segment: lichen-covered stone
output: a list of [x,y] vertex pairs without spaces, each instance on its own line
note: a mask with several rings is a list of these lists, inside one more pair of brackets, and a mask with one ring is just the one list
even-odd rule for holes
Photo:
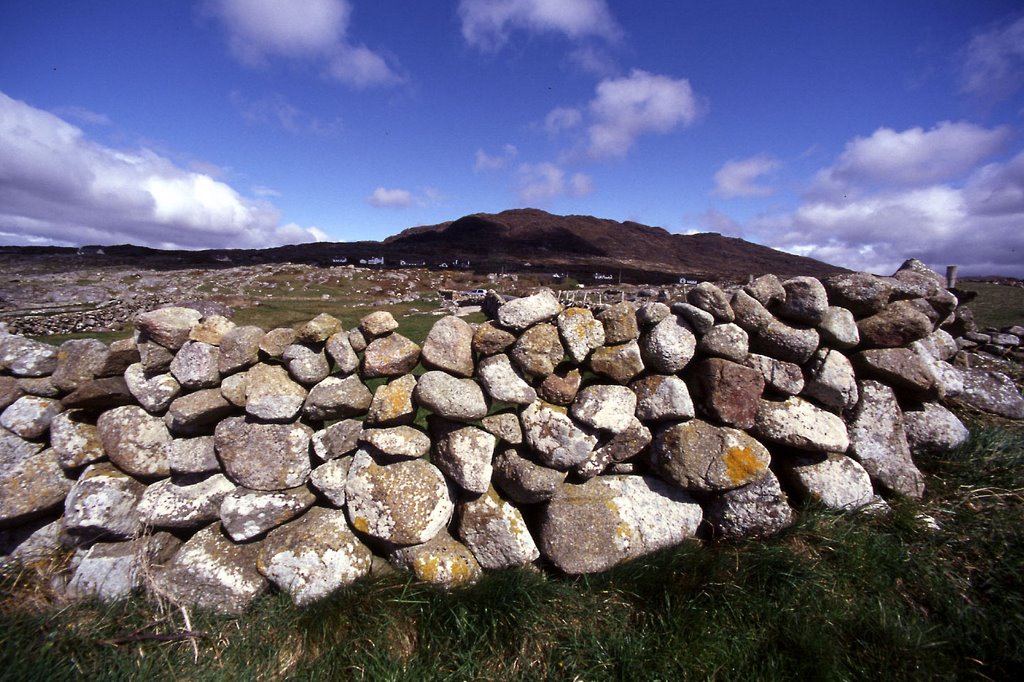
[[572,307],[564,310],[558,315],[556,322],[562,341],[567,352],[572,361],[578,364],[582,364],[593,350],[604,345],[605,341],[604,325],[595,318],[589,309]]
[[484,429],[493,435],[511,445],[517,445],[522,443],[522,429],[517,414],[509,412],[490,415],[481,419],[481,424]]
[[833,453],[809,453],[778,458],[777,467],[783,479],[800,498],[836,510],[855,510],[871,503],[875,495],[868,473],[857,461],[845,455]]
[[76,538],[88,541],[100,539],[113,540],[122,540],[134,537],[143,529],[137,505],[145,489],[144,485],[107,462],[88,466],[69,491],[64,503],[63,531]]
[[194,309],[181,307],[168,307],[138,314],[135,319],[135,325],[138,330],[147,334],[149,338],[160,345],[172,350],[177,350],[188,341],[192,327],[200,321],[202,315]]
[[807,361],[819,345],[819,336],[817,330],[810,328],[797,328],[783,322],[770,313],[763,305],[743,291],[737,291],[733,298],[732,304],[736,317],[736,323],[749,333],[751,350],[777,359],[801,364]]
[[894,301],[873,315],[861,319],[857,323],[861,344],[868,347],[889,348],[903,347],[914,341],[925,338],[932,333],[934,327],[931,320],[910,301]]
[[51,375],[57,366],[58,354],[58,348],[54,346],[15,335],[5,334],[0,337],[0,367],[5,368],[13,375],[17,377],[38,377]]
[[322,343],[330,337],[342,330],[342,323],[337,318],[326,313],[321,313],[312,319],[299,326],[296,330],[296,340],[300,343]]
[[567,406],[574,400],[580,388],[582,381],[582,376],[579,369],[563,367],[545,377],[537,389],[537,396],[542,400],[557,405]]
[[163,419],[151,415],[138,406],[122,406],[105,412],[98,418],[97,429],[103,448],[110,460],[122,470],[134,476],[145,478],[159,478],[170,474],[167,450],[172,437]]
[[605,344],[610,346],[628,343],[639,338],[640,332],[636,316],[636,307],[630,302],[625,301],[608,307],[596,315],[596,319],[603,324],[605,335]]
[[334,364],[334,367],[338,374],[347,375],[353,373],[358,369],[359,363],[359,358],[352,346],[347,333],[343,331],[335,334],[328,338],[325,347],[326,353]]
[[180,480],[166,479],[148,486],[139,501],[137,511],[142,523],[150,527],[182,529],[198,528],[218,519],[221,502],[236,486],[222,474],[217,473],[203,477],[191,476]]
[[[258,345],[258,351],[263,353],[272,358],[277,358],[281,357],[287,347],[294,344],[297,340],[297,334],[295,330],[289,327],[282,327],[273,329],[261,335]],[[258,355],[253,359],[251,364],[255,363],[258,359]]]
[[309,477],[310,469],[309,445],[313,431],[310,427],[300,423],[284,424],[261,424],[242,417],[232,417],[219,422],[214,433],[216,449],[228,477],[238,485],[259,490],[283,490],[304,484]]
[[562,308],[554,294],[549,290],[543,290],[535,294],[504,303],[498,310],[497,317],[499,324],[503,327],[514,330],[524,330],[538,323],[547,321],[556,317]]
[[622,431],[630,426],[637,408],[637,396],[630,388],[623,386],[598,384],[587,387],[580,391],[570,409],[570,413],[574,419],[593,428],[616,433]]
[[357,376],[351,375],[344,378],[328,376],[311,388],[303,406],[303,413],[309,419],[316,421],[344,419],[366,413],[371,404],[373,395]]
[[878,312],[889,302],[893,287],[890,280],[865,273],[851,273],[831,276],[822,281],[828,294],[831,303],[848,309],[857,317],[867,316]]
[[345,506],[346,500],[346,490],[348,477],[353,457],[347,456],[330,460],[312,470],[310,477],[310,483],[327,501],[331,505],[339,509]]
[[63,407],[59,401],[53,399],[28,395],[20,398],[4,410],[0,416],[0,426],[21,437],[30,440],[39,439],[47,433],[53,419],[62,411]]
[[962,371],[963,383],[963,393],[955,398],[956,403],[970,408],[1011,419],[1024,419],[1024,400],[1020,391],[1009,377],[999,372],[972,368]]
[[631,382],[630,387],[637,396],[636,416],[645,421],[683,420],[692,418],[695,413],[688,387],[682,379],[674,375],[652,374]]
[[749,338],[746,332],[736,324],[730,323],[716,325],[703,334],[697,344],[697,350],[704,354],[723,358],[737,362],[743,362],[749,352]]
[[218,387],[197,391],[177,398],[171,402],[164,420],[172,434],[186,436],[195,435],[208,429],[210,425],[235,412],[234,406],[224,398]]
[[412,401],[413,395],[417,382],[416,377],[411,374],[406,374],[385,384],[378,386],[373,396],[366,419],[367,423],[382,426],[390,426],[411,423],[415,417],[416,409]]
[[472,352],[472,344],[474,333],[472,326],[464,320],[455,316],[447,316],[438,320],[432,327],[424,343],[421,356],[423,364],[428,368],[445,371],[459,377],[470,377],[475,373]]
[[294,419],[302,408],[307,396],[306,390],[300,385],[292,380],[285,369],[279,366],[260,363],[249,369],[246,374],[246,413],[259,419],[284,422]]
[[364,352],[362,367],[362,377],[367,378],[373,378],[399,376],[409,373],[418,363],[421,351],[420,346],[398,333],[392,333],[386,336],[375,339],[369,343]]
[[218,346],[225,334],[235,328],[235,323],[221,315],[211,315],[204,318],[196,325],[192,329],[189,336],[190,340],[206,343],[211,345]]
[[127,598],[143,588],[149,567],[160,563],[180,547],[181,542],[169,533],[162,532],[152,535],[148,535],[124,542],[98,543],[76,552],[71,562],[73,573],[67,584],[67,592],[74,597],[97,599],[104,602],[112,602]]
[[716,536],[724,538],[761,537],[775,534],[792,524],[795,519],[795,515],[774,474],[769,469],[760,480],[742,487],[727,491],[712,498],[705,507],[706,518],[711,525]]
[[534,402],[537,398],[537,392],[520,376],[515,371],[507,355],[503,354],[496,354],[484,358],[479,361],[477,370],[480,383],[492,399],[508,403],[526,405]]
[[430,437],[425,433],[417,428],[407,425],[394,427],[365,429],[360,436],[360,441],[374,447],[381,454],[390,460],[413,459],[425,456],[429,453],[431,445]]
[[903,415],[904,429],[911,452],[915,454],[930,452],[941,452],[955,449],[967,441],[969,437],[969,431],[955,414],[937,403],[925,402],[920,409],[904,410]]
[[527,407],[520,415],[525,441],[541,463],[557,469],[566,470],[586,460],[598,442],[596,436],[584,431],[568,416],[551,407],[538,402]]
[[497,439],[491,434],[477,427],[435,421],[431,428],[434,433],[434,450],[432,461],[446,476],[461,488],[471,493],[483,493],[489,488],[492,472],[492,459]]
[[499,328],[491,321],[486,321],[478,326],[474,333],[472,344],[472,349],[480,355],[485,356],[503,352],[507,349],[516,341],[516,337],[508,331]]
[[312,447],[315,455],[322,461],[327,461],[341,457],[350,453],[357,447],[362,434],[363,423],[352,419],[347,419],[336,422],[319,431],[315,432],[311,439]]
[[850,439],[849,455],[861,463],[873,480],[887,491],[913,498],[920,498],[924,491],[924,478],[913,462],[903,426],[902,413],[892,388],[876,381],[866,380],[858,382],[860,399],[849,425]]
[[766,274],[756,278],[751,282],[743,287],[743,291],[750,296],[766,307],[772,306],[783,303],[786,297],[786,291],[778,277],[773,274]]
[[141,363],[134,363],[127,368],[124,375],[124,379],[130,392],[142,407],[152,414],[162,414],[170,404],[181,392],[181,384],[169,373],[151,373],[146,371]]
[[219,515],[224,532],[235,542],[244,542],[257,538],[272,529],[286,523],[305,511],[315,503],[317,497],[305,485],[281,491],[259,491],[238,487],[225,496],[220,506]]
[[170,365],[170,372],[183,388],[191,390],[216,386],[220,383],[219,360],[220,351],[218,347],[198,341],[191,340],[186,342],[176,354]]
[[852,408],[858,401],[856,378],[852,365],[845,355],[837,351],[823,348],[818,350],[806,366],[806,379],[803,395],[814,399],[827,408],[840,412]]
[[481,568],[470,549],[450,536],[447,532],[440,532],[428,542],[399,550],[392,554],[392,563],[412,571],[416,578],[421,581],[447,588],[460,587],[472,584],[482,576]]
[[254,326],[239,326],[224,334],[221,340],[218,368],[223,375],[228,375],[252,366],[258,362],[261,345],[265,340],[265,333],[261,328]]
[[681,302],[676,302],[671,305],[670,310],[672,313],[677,315],[687,323],[696,335],[701,336],[705,334],[715,326],[715,317],[710,313],[689,303]]
[[552,373],[561,362],[565,354],[557,329],[554,325],[545,323],[535,325],[523,333],[513,345],[510,352],[511,357],[522,371],[531,376],[543,377]]
[[533,538],[530,534],[520,511],[507,501],[502,499],[493,487],[478,497],[465,499],[457,505],[458,536],[472,552],[477,561],[485,570],[498,570],[526,564],[538,558],[539,551]]
[[763,377],[758,370],[721,358],[705,358],[692,368],[693,386],[700,405],[705,414],[724,424],[740,428],[750,428],[754,424],[759,400],[764,390],[765,384]]
[[59,507],[63,502],[72,485],[73,481],[66,477],[59,463],[59,455],[52,449],[41,450],[41,446],[26,441],[0,428],[0,528],[16,526]]
[[474,421],[486,415],[488,410],[487,404],[480,386],[472,380],[456,378],[444,372],[433,370],[425,373],[419,378],[413,393],[416,403],[441,417],[458,421]]
[[323,350],[316,350],[305,345],[294,344],[285,348],[281,356],[285,363],[289,373],[295,381],[307,386],[313,385],[326,379],[330,373],[330,365]]
[[58,453],[61,466],[65,469],[77,469],[106,457],[95,423],[81,410],[71,410],[56,415],[50,425],[50,445]]
[[493,479],[500,489],[512,500],[521,504],[531,504],[546,501],[554,495],[560,485],[567,478],[567,471],[560,471],[537,463],[525,458],[515,448],[506,448],[496,455],[493,462]]
[[866,349],[853,355],[850,359],[859,376],[884,382],[894,387],[918,394],[928,395],[934,392],[936,385],[936,377],[924,360],[912,350],[907,348]]
[[768,450],[754,438],[741,430],[725,427],[719,427],[698,419],[694,419],[687,422],[666,427],[656,434],[653,446],[654,461],[664,479],[684,489],[706,492],[730,490],[759,480],[767,469],[771,459]]
[[65,393],[73,391],[83,384],[97,377],[106,363],[110,351],[105,344],[95,339],[73,339],[64,342],[58,349],[57,358],[57,364],[51,377],[54,384],[59,390]]
[[734,314],[728,298],[722,290],[711,282],[701,282],[687,292],[687,299],[689,303],[711,314],[717,322],[733,322]]
[[577,477],[586,480],[598,475],[622,461],[639,455],[652,441],[652,435],[649,429],[637,419],[633,417],[625,428],[615,434],[606,442],[592,452],[588,459],[576,466],[573,470]]
[[639,343],[644,365],[652,371],[663,374],[673,374],[683,369],[693,356],[696,348],[696,339],[687,324],[676,316],[670,316],[660,322],[642,335]]
[[774,308],[775,312],[782,318],[804,324],[817,325],[824,319],[828,306],[828,299],[826,289],[819,280],[813,277],[799,276],[785,281],[781,284],[786,293],[785,300]]
[[645,370],[645,366],[639,346],[634,339],[626,343],[612,346],[607,345],[593,351],[590,358],[590,367],[594,372],[603,375],[620,384],[626,384]]
[[376,338],[393,332],[399,327],[398,323],[390,312],[380,310],[369,313],[360,320],[359,329],[366,336],[370,338]]
[[829,306],[822,319],[817,326],[823,345],[837,350],[849,350],[859,345],[860,341],[859,331],[853,314],[845,308],[837,306]]
[[784,401],[760,400],[752,433],[763,440],[803,450],[844,453],[849,446],[850,440],[846,424],[842,418],[815,406],[806,400],[796,397],[792,397]]

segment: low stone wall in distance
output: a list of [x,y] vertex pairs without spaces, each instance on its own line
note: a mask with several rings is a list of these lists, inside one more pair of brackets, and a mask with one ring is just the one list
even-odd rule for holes
[[925,487],[913,454],[958,446],[969,433],[945,404],[955,403],[1012,418],[1024,418],[1022,394],[1004,374],[971,368],[973,352],[1016,353],[1024,328],[980,335],[939,276],[913,261],[891,277],[848,273],[825,280],[764,276],[730,292],[705,282],[676,302],[564,308],[550,290],[506,302],[491,292],[483,305],[493,319],[475,326],[455,316],[439,318],[422,347],[403,336],[390,312],[373,311],[352,331],[325,313],[294,329],[263,330],[177,306],[138,314],[136,338],[107,345],[89,338],[52,346],[14,335],[0,336],[0,553],[21,562],[62,545],[75,550],[65,581],[68,594],[112,600],[141,590],[180,603],[236,613],[273,585],[305,604],[388,564],[410,570],[421,580],[451,586],[469,583],[485,572],[531,563],[566,574],[592,573],[686,540],[764,536],[781,531],[809,501],[837,510],[885,510],[887,496],[921,497]]

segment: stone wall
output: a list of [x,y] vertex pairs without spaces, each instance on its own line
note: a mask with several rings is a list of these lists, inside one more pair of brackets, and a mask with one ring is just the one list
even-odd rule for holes
[[887,496],[920,497],[925,491],[914,453],[957,447],[969,434],[946,403],[1024,419],[1022,394],[1006,375],[970,367],[976,349],[1003,355],[1019,351],[1021,328],[980,335],[939,276],[910,261],[891,278],[852,273],[827,279],[762,277],[732,292],[702,283],[677,302],[564,308],[550,290],[508,301],[491,292],[484,304],[493,319],[475,326],[455,316],[439,318],[421,347],[401,334],[391,313],[376,310],[350,330],[326,313],[294,329],[262,330],[179,306],[138,314],[135,338],[110,344],[88,339],[51,346],[15,335],[0,335],[0,552],[23,562],[63,544],[75,551],[66,579],[67,593],[110,600],[141,590],[178,602],[235,613],[272,585],[305,604],[388,564],[410,570],[420,579],[448,586],[469,583],[485,572],[530,563],[568,574],[595,572],[696,536],[706,539],[765,536],[784,529],[807,502],[834,509],[885,511]]

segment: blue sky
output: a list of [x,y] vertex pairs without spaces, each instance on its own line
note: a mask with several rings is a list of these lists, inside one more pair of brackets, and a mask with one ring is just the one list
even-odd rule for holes
[[132,243],[169,247],[254,247],[301,241],[379,239],[411,226],[522,206],[646,223],[677,232],[715,231],[854,268],[886,273],[912,255],[938,268],[956,262],[968,273],[1024,275],[1024,14],[1018,2],[994,0],[845,1],[523,0],[305,0],[11,1],[0,12],[0,244]]

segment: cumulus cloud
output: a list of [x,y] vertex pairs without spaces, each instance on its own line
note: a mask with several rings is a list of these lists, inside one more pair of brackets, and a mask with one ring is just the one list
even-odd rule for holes
[[678,79],[634,69],[629,76],[605,79],[597,85],[595,98],[587,106],[592,122],[588,129],[588,152],[593,158],[625,156],[640,136],[649,133],[667,133],[680,126],[688,126],[695,122],[701,113],[701,102],[687,79]]
[[556,164],[547,162],[532,164],[521,164],[518,170],[519,182],[519,197],[522,203],[533,205],[549,203],[556,198],[567,194],[574,197],[585,196],[593,191],[592,179],[587,174],[577,173],[567,179],[565,171]]
[[377,187],[369,197],[367,197],[367,202],[372,206],[379,208],[387,207],[398,208],[408,207],[414,205],[414,199],[411,192],[408,190],[397,188],[393,188]]
[[582,121],[582,114],[578,109],[570,107],[558,107],[549,112],[545,118],[544,123],[544,129],[550,134],[556,134],[562,131],[576,127]]
[[559,33],[573,39],[592,37],[616,41],[623,33],[612,15],[605,0],[460,0],[458,11],[461,22],[462,35],[468,44],[484,50],[496,50],[505,44],[514,30]]
[[518,156],[518,151],[517,147],[511,144],[504,144],[500,153],[494,155],[490,155],[482,149],[477,149],[475,155],[474,172],[492,171],[503,170]]
[[229,94],[229,99],[246,121],[250,123],[280,127],[286,131],[298,135],[310,135],[322,137],[335,137],[342,129],[341,118],[326,121],[295,106],[282,95],[278,93],[252,99],[236,89]]
[[230,52],[243,64],[256,67],[265,66],[274,57],[307,60],[320,65],[328,75],[341,82],[358,88],[399,83],[403,79],[388,63],[385,57],[363,45],[354,43],[348,37],[353,5],[347,0],[304,0],[300,2],[281,2],[277,0],[208,0],[207,9],[227,27]]
[[0,230],[6,243],[103,244],[128,243],[165,248],[250,248],[317,239],[324,233],[292,225],[280,226],[280,213],[273,205],[245,198],[231,187],[206,174],[180,168],[168,159],[146,149],[131,151],[116,150],[91,141],[81,130],[52,114],[0,93]]
[[747,159],[727,161],[714,175],[715,185],[714,193],[724,198],[743,197],[763,197],[772,195],[776,190],[772,187],[756,183],[759,178],[777,169],[780,165],[779,161],[768,156],[758,155]]
[[1019,16],[1012,20],[973,36],[967,47],[961,73],[961,90],[984,99],[997,100],[1007,97],[1024,87],[1024,16]]

